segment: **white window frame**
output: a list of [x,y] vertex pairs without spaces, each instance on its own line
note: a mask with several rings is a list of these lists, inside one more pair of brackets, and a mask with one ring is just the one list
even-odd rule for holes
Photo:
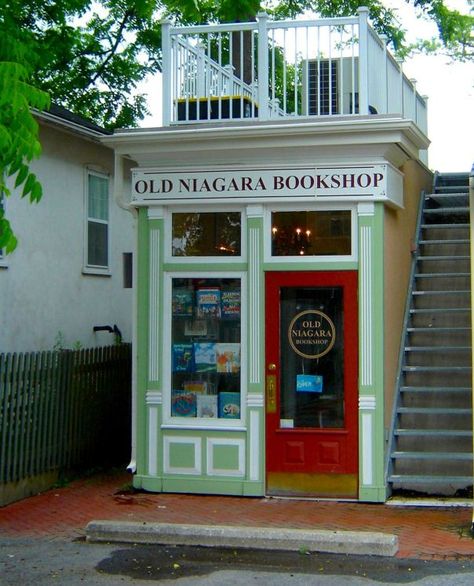
[[[218,263],[233,264],[245,262],[247,254],[246,239],[246,210],[244,206],[209,205],[197,206],[185,206],[181,207],[175,206],[171,207],[167,207],[164,213],[165,227],[165,263],[194,264],[198,264],[209,263],[214,264]],[[225,213],[227,212],[239,212],[241,215],[241,231],[240,252],[239,256],[228,255],[216,256],[172,256],[172,213]]]
[[245,424],[247,393],[247,276],[245,272],[238,271],[232,272],[209,272],[197,271],[181,272],[169,272],[164,274],[164,307],[172,307],[172,278],[179,278],[240,279],[241,287],[241,357],[240,380],[240,419],[179,417],[171,416],[172,366],[172,311],[168,311],[164,313],[163,335],[163,429],[179,429],[194,428],[218,430],[231,429],[245,430]]
[[[327,204],[293,203],[290,205],[273,205],[266,207],[264,215],[264,263],[280,263],[289,261],[298,262],[302,264],[352,262],[358,261],[358,233],[357,229],[358,225],[357,204],[352,205],[344,204],[339,205],[335,204]],[[306,211],[310,212],[329,211],[349,211],[351,214],[351,254],[347,255],[309,255],[301,256],[297,255],[279,256],[273,256],[272,252],[271,231],[272,227],[271,218],[273,212],[292,212],[295,211]]]
[[[86,167],[84,175],[84,236],[83,267],[82,271],[84,274],[108,276],[111,274],[111,248],[110,225],[110,221],[111,203],[110,199],[111,189],[111,180],[110,175],[106,172],[89,167]],[[93,265],[89,263],[88,253],[89,235],[89,220],[99,223],[107,225],[107,266],[97,265]],[[106,179],[108,183],[107,213],[108,217],[107,221],[89,217],[89,176],[93,175],[100,178]]]

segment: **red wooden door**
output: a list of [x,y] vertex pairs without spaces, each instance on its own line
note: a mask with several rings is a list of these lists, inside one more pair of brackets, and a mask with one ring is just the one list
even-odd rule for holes
[[357,273],[353,271],[335,272],[270,272],[266,274],[266,461],[268,494],[356,498],[358,486],[358,394]]

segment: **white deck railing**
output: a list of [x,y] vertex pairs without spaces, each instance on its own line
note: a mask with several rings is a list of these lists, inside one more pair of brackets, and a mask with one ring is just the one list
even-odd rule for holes
[[336,115],[398,114],[415,121],[422,131],[426,132],[426,100],[417,93],[415,84],[404,75],[400,64],[387,50],[385,39],[378,36],[368,23],[368,10],[360,7],[357,17],[325,19],[306,21],[271,21],[267,14],[260,13],[256,22],[184,27],[173,27],[167,22],[163,23],[163,125],[250,118],[263,121],[275,118]]

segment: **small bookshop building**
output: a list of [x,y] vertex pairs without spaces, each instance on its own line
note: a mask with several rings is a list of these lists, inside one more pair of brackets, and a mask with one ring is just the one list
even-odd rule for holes
[[430,188],[432,177],[419,158],[429,141],[414,121],[399,114],[367,114],[281,117],[263,119],[263,101],[250,119],[200,120],[156,128],[118,131],[103,140],[116,152],[116,196],[127,199],[121,179],[126,165],[132,165],[130,206],[137,215],[134,413],[134,486],[150,491],[240,495],[293,495],[383,502],[387,495],[384,472],[387,432],[389,428],[417,212],[422,190]]
[[359,120],[360,130],[325,127],[322,133],[316,123],[228,128],[174,129],[117,133],[106,141],[115,143],[118,165],[123,154],[138,161],[132,177],[133,205],[138,212],[137,289],[136,295],[137,353],[135,401],[136,485],[147,490],[252,495],[306,495],[380,501],[386,496],[383,472],[385,442],[395,378],[416,213],[421,189],[429,187],[431,177],[422,164],[406,156],[426,143],[404,122]]

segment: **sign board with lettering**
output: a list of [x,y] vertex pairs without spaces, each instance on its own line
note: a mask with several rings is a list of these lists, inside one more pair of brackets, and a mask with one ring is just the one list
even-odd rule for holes
[[[400,206],[399,200],[402,195],[402,175],[389,165],[370,165],[366,166],[289,168],[182,171],[167,172],[151,170],[134,170],[132,180],[132,199],[138,203],[171,203],[181,200],[202,202],[206,200],[259,201],[294,198],[305,199],[321,199],[346,197],[366,199],[371,198],[388,201]],[[391,193],[387,192],[390,185]]]
[[327,354],[333,348],[336,338],[336,331],[334,323],[329,316],[318,310],[306,310],[297,314],[291,321],[288,330],[288,338],[290,346],[296,353],[305,358],[314,359],[319,358]]

